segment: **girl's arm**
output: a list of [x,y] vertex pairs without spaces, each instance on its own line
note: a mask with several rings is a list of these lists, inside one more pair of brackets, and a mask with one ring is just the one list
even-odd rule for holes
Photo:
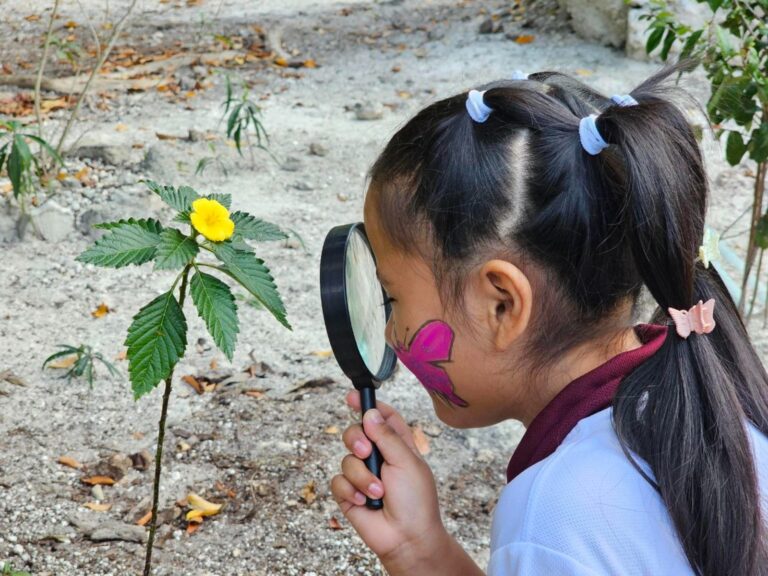
[[[411,429],[397,412],[385,403],[378,403],[377,410],[370,410],[365,414],[362,427],[356,423],[345,430],[343,440],[350,452],[342,461],[342,474],[333,478],[331,486],[333,494],[343,513],[368,546],[377,554],[390,576],[410,575],[469,576],[484,574],[454,538],[449,535],[442,524],[434,479],[431,470],[419,453],[414,443]],[[368,470],[363,461],[371,452],[371,441],[376,443],[384,459],[381,481]],[[365,507],[365,496],[384,499],[384,507],[380,510],[371,510]],[[359,394],[353,390],[347,397],[347,403],[356,410],[360,410]]]

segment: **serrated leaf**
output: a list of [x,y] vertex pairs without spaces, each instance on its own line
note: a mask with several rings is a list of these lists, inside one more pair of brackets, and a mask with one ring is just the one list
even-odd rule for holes
[[214,245],[215,254],[225,265],[224,270],[237,281],[247,290],[282,324],[290,329],[290,325],[286,318],[286,311],[272,276],[262,260],[257,258],[252,253],[235,249],[230,243],[222,242]]
[[97,223],[93,225],[93,228],[103,229],[108,230],[120,227],[126,225],[139,225],[153,231],[158,234],[163,230],[162,226],[157,220],[151,219],[136,219],[131,217],[127,219],[122,219],[117,221]]
[[159,195],[164,202],[173,208],[181,212],[190,210],[193,201],[200,197],[195,190],[188,186],[181,186],[177,188],[170,186],[160,185],[153,181],[147,181],[146,183],[150,190]]
[[155,269],[175,269],[182,268],[193,259],[199,253],[199,246],[194,238],[183,234],[178,230],[174,228],[169,228],[162,231],[160,235],[161,240],[157,247],[157,252],[155,260]]
[[110,233],[96,241],[94,245],[75,258],[81,262],[94,264],[100,266],[118,268],[132,264],[137,265],[145,263],[153,259],[156,254],[156,249],[161,240],[160,232],[162,228],[157,221],[150,219],[130,222],[126,221],[115,223],[110,223]]
[[283,240],[289,236],[285,233],[276,225],[257,218],[251,215],[241,211],[236,211],[229,216],[235,224],[235,234],[243,238],[261,242]]
[[197,271],[192,278],[190,286],[192,299],[200,316],[204,321],[217,346],[227,357],[231,362],[239,329],[236,303],[228,285],[214,276]]
[[216,201],[223,205],[229,210],[231,206],[232,198],[231,194],[227,193],[214,193],[206,195],[206,198],[212,200]]
[[169,376],[173,368],[185,351],[187,325],[182,309],[171,291],[157,297],[139,311],[134,317],[125,342],[129,364],[129,373],[135,400],[151,391],[161,381]]

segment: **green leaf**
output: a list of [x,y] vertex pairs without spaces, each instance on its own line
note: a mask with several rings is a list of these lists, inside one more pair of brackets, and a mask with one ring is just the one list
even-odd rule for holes
[[717,11],[720,6],[722,5],[723,1],[724,0],[707,0],[707,3],[710,7],[713,12]]
[[232,198],[231,194],[225,193],[213,193],[206,196],[207,199],[214,200],[218,202],[224,206],[229,210],[231,206]]
[[199,246],[195,239],[187,235],[185,235],[175,228],[166,228],[160,234],[160,242],[157,246],[157,252],[155,260],[155,269],[176,269],[181,268],[194,259],[199,251]]
[[214,253],[225,265],[224,271],[236,280],[258,300],[282,324],[290,329],[290,325],[286,318],[286,312],[273,278],[261,259],[256,258],[254,254],[234,248],[229,242],[214,243]]
[[171,290],[157,297],[139,311],[134,317],[125,342],[129,364],[129,373],[135,400],[149,392],[162,380],[169,377],[174,367],[185,351],[187,326],[183,312]]
[[240,211],[236,211],[229,216],[235,224],[235,234],[243,238],[261,242],[282,240],[289,237],[276,225],[257,218],[247,213]]
[[660,56],[663,61],[666,61],[670,50],[676,38],[676,33],[672,28],[668,29],[663,43],[661,53],[660,51]]
[[717,43],[723,55],[723,56],[727,58],[733,54],[733,48],[731,44],[728,36],[728,32],[722,27],[718,25],[715,25],[716,36],[717,38]]
[[181,212],[191,210],[192,204],[199,196],[195,190],[188,186],[181,186],[177,188],[170,186],[159,185],[153,181],[147,181],[146,183],[150,190],[159,195],[164,202],[173,208]]
[[0,148],[0,171],[2,171],[3,166],[8,155],[7,150],[10,144],[9,142],[8,142]]
[[694,51],[704,31],[705,30],[701,29],[695,31],[687,38],[685,42],[679,58],[680,60],[684,60],[690,56]]
[[747,149],[747,147],[743,140],[741,133],[736,131],[730,131],[726,141],[726,160],[733,166],[738,165]]
[[159,234],[162,230],[162,226],[158,221],[151,219],[142,219],[128,218],[110,222],[105,222],[94,224],[93,228],[109,230],[127,225],[138,225],[148,229]]
[[758,163],[768,161],[768,123],[763,123],[760,127],[753,132],[749,143],[750,157]]
[[205,322],[209,332],[219,348],[231,362],[239,329],[236,304],[233,296],[228,286],[216,277],[197,271],[192,278],[190,286],[192,298],[200,316]]
[[41,138],[35,135],[31,134],[22,134],[27,138],[31,139],[41,145],[54,159],[59,164],[63,165],[64,162],[60,155],[52,148],[48,142]]
[[655,27],[649,36],[646,43],[646,53],[650,54],[654,51],[661,41],[665,31],[665,27]]
[[13,140],[7,166],[8,175],[14,192],[14,196],[18,196],[24,192],[24,182],[28,171],[30,167],[31,157],[31,152],[23,138],[19,134],[15,134]]
[[156,249],[161,240],[160,233],[162,229],[157,221],[150,219],[131,222],[111,223],[110,233],[96,241],[94,245],[79,255],[76,260],[85,263],[90,263],[100,266],[118,268],[132,264],[138,265],[152,260],[156,254]]

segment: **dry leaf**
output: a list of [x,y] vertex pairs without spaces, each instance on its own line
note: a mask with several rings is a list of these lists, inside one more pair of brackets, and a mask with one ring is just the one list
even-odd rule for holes
[[182,380],[196,391],[199,395],[203,394],[205,390],[198,380],[194,376],[190,375],[186,375],[182,377]]
[[303,501],[308,504],[312,504],[316,500],[317,496],[315,489],[315,482],[311,479],[302,489],[300,495]]
[[87,502],[84,506],[92,510],[101,512],[106,511],[112,508],[112,503]]
[[115,127],[115,131],[120,132],[125,132],[129,130],[129,128],[126,124],[120,123],[118,123]]
[[186,534],[190,535],[197,531],[201,525],[201,523],[191,522],[187,525],[186,530]]
[[66,22],[64,26],[68,29],[74,29],[78,27],[78,25],[75,21],[69,20],[71,21]]
[[71,468],[78,469],[82,468],[82,464],[73,458],[68,456],[60,456],[57,461],[58,463]]
[[313,59],[308,59],[303,62],[303,66],[306,68],[311,68],[313,69],[317,67],[317,62]]
[[341,530],[344,528],[343,527],[335,516],[333,516],[329,519],[328,524],[329,528],[333,530]]
[[92,317],[96,318],[100,318],[104,316],[113,310],[105,303],[101,303],[95,310],[91,312]]
[[330,425],[323,430],[327,434],[331,434],[333,435],[338,433],[339,431],[338,427],[334,425]]
[[127,359],[127,349],[124,349],[119,352],[115,358],[116,360],[123,361]]
[[430,451],[430,445],[428,437],[425,434],[420,424],[416,424],[412,429],[414,443],[419,453],[423,455],[427,455]]
[[329,349],[330,350],[319,350],[311,352],[311,355],[313,355],[319,358],[329,358],[333,356],[333,351]]
[[91,485],[111,485],[115,484],[115,480],[108,476],[93,476],[91,477],[83,478],[80,480],[84,483]]
[[284,67],[288,66],[288,62],[286,58],[282,57],[278,57],[274,59],[274,62],[277,66]]
[[160,140],[167,141],[174,141],[179,139],[179,136],[164,133],[157,132],[155,133],[156,137]]
[[534,35],[520,35],[516,37],[515,36],[514,41],[519,44],[528,44],[534,41],[535,37]]
[[40,16],[36,14],[31,14],[33,15],[26,16],[25,19],[26,20],[30,22],[38,21],[40,20]]
[[209,365],[211,370],[216,370],[218,366],[218,363],[216,359],[212,359]]
[[77,359],[77,355],[72,355],[63,357],[55,361],[49,363],[47,366],[52,369],[67,369],[73,366]]
[[90,171],[89,167],[85,166],[76,172],[74,176],[75,178],[76,179],[82,182],[86,180],[88,177]]
[[243,391],[243,394],[247,396],[259,399],[264,397],[266,393],[266,391],[262,389],[251,389]]
[[144,526],[148,524],[150,522],[152,514],[152,511],[150,510],[143,516],[138,520],[137,519],[136,524],[140,526]]
[[193,509],[186,514],[186,520],[190,522],[202,522],[202,518],[205,516],[211,516],[219,513],[222,507],[222,504],[216,504],[206,500],[194,493],[190,492],[187,496],[188,505]]

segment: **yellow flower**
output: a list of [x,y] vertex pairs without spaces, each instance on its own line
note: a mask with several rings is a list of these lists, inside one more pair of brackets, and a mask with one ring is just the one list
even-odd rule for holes
[[209,240],[217,242],[224,241],[231,237],[234,231],[235,225],[229,216],[229,212],[225,206],[214,200],[203,198],[199,198],[192,203],[193,212],[189,215],[192,225],[195,229]]

